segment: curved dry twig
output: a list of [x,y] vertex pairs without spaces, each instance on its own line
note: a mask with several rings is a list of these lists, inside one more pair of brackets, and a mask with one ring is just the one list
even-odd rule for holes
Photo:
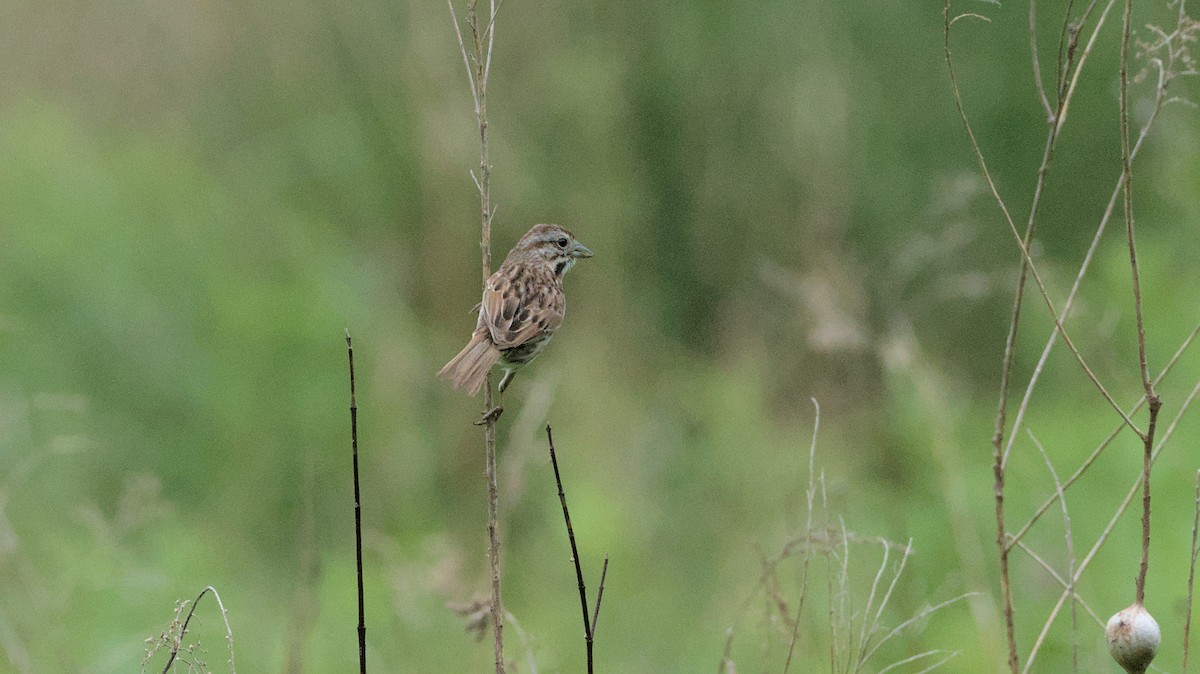
[[184,637],[187,633],[190,622],[202,598],[207,594],[212,594],[219,607],[226,630],[226,638],[229,654],[230,673],[235,674],[235,667],[232,631],[228,619],[228,614],[216,589],[212,586],[206,586],[192,602],[188,613],[173,641],[168,660],[162,671],[167,674],[175,661],[182,647]]
[[[964,106],[954,66],[953,55],[950,45],[950,23],[949,14],[950,0],[944,0],[944,48],[955,105],[968,136],[983,177],[1009,228],[1015,239],[1022,256],[1021,274],[1018,283],[1018,292],[1010,338],[1014,335],[1026,274],[1032,277],[1065,343],[1086,375],[1101,395],[1139,437],[1144,438],[1145,434],[1137,427],[1108,391],[1088,364],[1065,329],[1044,282],[1029,252],[1033,227],[1027,227],[1025,235],[1021,235],[1009,210],[995,183]],[[1049,140],[1040,174],[1046,170],[1053,148],[1053,143]],[[1061,126],[1061,118],[1053,127],[1051,139],[1055,138]],[[1006,347],[1006,360],[1011,366],[1011,351]],[[1033,211],[1029,222],[1033,223]]]

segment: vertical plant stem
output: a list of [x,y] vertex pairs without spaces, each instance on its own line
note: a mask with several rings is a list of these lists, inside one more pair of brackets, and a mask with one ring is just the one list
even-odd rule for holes
[[[496,425],[498,416],[490,412],[496,407],[490,372],[485,383],[484,409],[486,417],[484,427],[488,500],[487,523],[492,584],[492,619],[495,649],[495,667],[497,674],[503,674],[505,669],[503,657],[503,616],[499,554],[497,461],[496,456]],[[478,118],[480,133],[480,166],[479,187],[481,210],[481,233],[482,283],[486,283],[491,274],[491,240],[490,165],[488,145],[488,125],[486,109],[486,91],[487,79],[481,36],[479,32],[475,11],[475,2],[471,0],[470,19],[476,42],[476,77],[479,103]],[[490,62],[490,47],[486,59]]]
[[353,476],[356,550],[358,618],[357,628],[360,674],[367,674],[365,649],[366,639],[364,596],[361,521],[361,506],[359,472],[357,428],[357,414],[354,367],[354,357],[351,337],[348,329],[345,334],[349,361],[350,405],[352,442]]
[[[1045,182],[1059,132],[1063,124],[1074,87],[1074,79],[1069,87],[1065,86],[1065,77],[1074,59],[1074,48],[1077,38],[1076,29],[1069,26],[1070,8],[1064,16],[1064,25],[1060,37],[1060,69],[1058,87],[1058,110],[1051,110],[1042,81],[1038,55],[1036,28],[1036,5],[1031,2],[1029,10],[1030,47],[1039,99],[1047,113],[1050,127],[1025,233],[1021,237],[1004,201],[997,190],[964,108],[958,84],[950,42],[950,28],[957,19],[967,17],[987,19],[977,14],[969,13],[950,18],[950,0],[945,0],[943,9],[945,53],[955,104],[967,133],[986,183],[1021,249],[1022,257],[1002,366],[1000,390],[993,439],[995,513],[1001,592],[1003,598],[1010,671],[1016,673],[1020,667],[1016,645],[1009,563],[1010,544],[1006,525],[1004,508],[1007,450],[1003,446],[1007,420],[1008,389],[1012,370],[1014,346],[1019,325],[1026,282],[1031,274],[1055,320],[1056,331],[1062,333],[1063,340],[1098,390],[1138,435],[1146,439],[1111,397],[1071,342],[1062,324],[1066,314],[1060,319],[1029,254],[1029,249]],[[1087,57],[1099,29],[1098,24],[1075,70],[1076,78],[1083,60]],[[1069,32],[1069,50],[1063,63],[1063,41]],[[1089,15],[1096,2],[1092,1],[1084,15]]]
[[1149,414],[1148,428],[1143,437],[1143,485],[1142,550],[1135,590],[1135,602],[1140,605],[1144,605],[1150,536],[1150,520],[1151,498],[1150,475],[1156,423],[1161,403],[1149,374],[1147,360],[1144,322],[1136,244],[1132,189],[1132,169],[1129,130],[1128,87],[1128,51],[1131,32],[1132,0],[1125,0],[1122,28],[1122,37],[1120,61],[1120,123],[1124,203],[1124,213],[1131,270],[1134,305],[1137,330],[1139,369],[1145,391]]
[[[593,634],[592,623],[589,619],[588,603],[585,584],[568,507],[560,476],[552,434],[551,426],[547,424],[546,429],[551,459],[560,501],[563,512],[571,549],[572,558],[577,578],[585,637],[587,670],[588,674],[593,674]],[[596,609],[598,615],[599,603],[599,597]],[[605,574],[607,567],[607,558],[605,564]]]
[[[500,553],[500,545],[498,527],[498,497],[495,420],[490,414],[485,426],[486,473],[488,497],[487,524],[489,561],[491,572],[491,585],[492,589],[491,608],[494,644],[495,670],[497,674],[504,674],[505,670],[503,655],[503,612],[501,596]],[[486,385],[489,389],[485,399],[488,410],[492,409],[491,377],[489,376]]]
[[[487,114],[487,88],[494,40],[495,0],[488,0],[488,20],[482,28],[479,20],[478,0],[467,0],[466,21],[471,31],[471,50],[469,54],[461,32],[452,0],[447,0],[461,54],[468,74],[478,126],[480,157],[478,176],[472,173],[480,198],[481,232],[481,268],[482,284],[486,286],[492,268],[491,224],[494,211],[490,198],[490,185],[489,124]],[[500,554],[496,449],[496,425],[500,409],[496,406],[490,372],[485,383],[484,410],[481,424],[484,428],[485,457],[485,475],[488,497],[487,519],[488,547],[492,593],[490,610],[493,629],[496,674],[504,674],[505,666],[503,656],[503,609],[501,595]]]
[[1197,557],[1200,550],[1197,545],[1200,532],[1200,470],[1196,476],[1196,496],[1191,544],[1191,553],[1188,580],[1186,614],[1183,635],[1183,649],[1182,674],[1188,674],[1188,660],[1190,648],[1190,631],[1192,615],[1192,606],[1194,595],[1194,582]]
[[[807,596],[809,572],[811,557],[811,545],[805,545],[802,549],[802,566],[800,583],[801,587],[794,620],[792,624],[792,633],[789,640],[787,656],[782,674],[788,674],[800,635],[799,628]],[[814,471],[815,455],[815,447],[819,432],[820,416],[820,405],[816,398],[810,398],[814,408],[814,423],[808,458],[808,480],[806,494],[806,511],[804,535],[805,540],[811,540],[813,532],[812,522],[816,484]]]
[[1148,556],[1150,541],[1150,524],[1151,496],[1150,477],[1153,455],[1153,446],[1158,414],[1161,404],[1156,397],[1150,403],[1148,428],[1145,440],[1143,458],[1143,478],[1142,550],[1135,590],[1135,600],[1137,604],[1144,605],[1145,595],[1145,584],[1148,571]]
[[[1074,4],[1074,0],[1068,0],[1061,25],[1057,50],[1056,93],[1056,108],[1061,108],[1066,85],[1067,78],[1078,42],[1079,31],[1083,21],[1078,24],[1072,24],[1071,19]],[[1097,0],[1092,0],[1093,5]]]
[[1138,345],[1139,368],[1148,401],[1153,409],[1153,385],[1149,373],[1146,354],[1144,321],[1140,290],[1140,277],[1136,250],[1135,227],[1133,211],[1132,180],[1132,163],[1129,133],[1128,86],[1128,50],[1131,28],[1132,0],[1126,0],[1123,21],[1120,72],[1120,123],[1124,202],[1124,212],[1130,260]]
[[1015,626],[1009,570],[1009,546],[1005,514],[1005,495],[1006,473],[1004,442],[1008,388],[1011,373],[1013,349],[1018,327],[1027,267],[1023,258],[1004,352],[998,408],[993,439],[993,480],[996,526],[996,541],[998,552],[999,573],[1008,648],[1008,664],[1012,674],[1017,674],[1019,663],[1015,634]]

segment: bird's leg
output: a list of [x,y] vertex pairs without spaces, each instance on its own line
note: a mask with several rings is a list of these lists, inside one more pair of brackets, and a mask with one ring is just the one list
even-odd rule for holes
[[498,386],[499,391],[502,395],[511,382],[515,375],[515,369],[506,369],[504,374]]
[[515,374],[515,370],[506,370],[498,386],[499,395],[499,399],[496,405],[491,409],[483,413],[480,419],[473,423],[475,425],[482,426],[490,422],[495,422],[504,411],[503,402],[503,394],[505,390]]

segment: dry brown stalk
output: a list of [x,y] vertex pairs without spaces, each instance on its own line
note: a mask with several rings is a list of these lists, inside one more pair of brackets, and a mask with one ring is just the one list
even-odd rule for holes
[[[465,17],[473,39],[470,52],[464,41],[452,0],[447,0],[460,50],[468,75],[479,133],[480,159],[478,175],[472,174],[480,199],[481,229],[481,262],[482,284],[486,283],[491,274],[492,259],[491,244],[491,224],[494,212],[490,197],[491,168],[489,150],[487,106],[487,87],[494,41],[494,27],[497,5],[495,0],[488,0],[488,23],[481,29],[477,0],[468,0]],[[491,622],[493,627],[495,666],[496,674],[503,674],[505,670],[503,654],[503,608],[501,598],[500,549],[498,514],[498,492],[496,458],[496,424],[501,408],[496,407],[490,373],[485,384],[484,411],[480,424],[484,430],[485,452],[485,475],[488,497],[487,524],[489,561],[491,573]]]
[[[1184,10],[1184,0],[1177,0],[1179,18],[1174,32],[1148,27],[1162,41],[1156,45],[1141,45],[1147,52],[1166,51],[1146,58],[1159,72],[1152,111],[1135,140],[1129,134],[1128,68],[1132,0],[1125,0],[1122,20],[1120,90],[1121,174],[1061,312],[1057,310],[1029,250],[1054,152],[1085,62],[1096,44],[1100,32],[1117,0],[1108,0],[1097,15],[1098,0],[1091,0],[1076,19],[1071,19],[1073,2],[1068,2],[1059,34],[1054,105],[1043,80],[1037,37],[1037,2],[1030,0],[1028,27],[1035,87],[1049,126],[1025,230],[1021,233],[995,183],[963,104],[950,43],[950,29],[960,18],[990,19],[972,12],[951,16],[951,0],[945,0],[943,13],[945,53],[954,101],[984,180],[1020,251],[1020,268],[1001,368],[1000,394],[992,440],[995,512],[1001,589],[1009,650],[1009,671],[1016,673],[1021,665],[1015,640],[1009,553],[1015,546],[1027,550],[1020,539],[1056,500],[1063,504],[1065,526],[1070,527],[1065,508],[1065,490],[1080,477],[1124,426],[1130,428],[1143,443],[1142,470],[1138,480],[1142,491],[1142,553],[1136,588],[1137,603],[1143,603],[1149,551],[1150,467],[1163,442],[1155,440],[1160,402],[1156,386],[1162,375],[1151,380],[1146,353],[1146,341],[1132,196],[1132,162],[1167,99],[1166,90],[1174,77],[1194,70],[1185,46],[1197,29]],[[1090,382],[1123,421],[1113,433],[1065,482],[1054,475],[1056,491],[1015,535],[1008,534],[1005,509],[1007,462],[1044,365],[1059,335]],[[1146,404],[1150,413],[1144,430],[1138,427],[1103,385],[1063,328],[1083,277],[1089,267],[1100,238],[1121,195],[1129,255],[1137,333],[1139,374],[1144,394],[1133,410]],[[1027,387],[1012,427],[1008,430],[1007,410],[1015,340],[1022,312],[1026,279],[1031,276],[1055,324]],[[1055,615],[1068,597],[1075,603],[1074,585],[1108,534],[1107,529],[1078,568],[1068,570],[1064,593],[1024,664],[1028,670]],[[1080,38],[1094,15],[1090,37],[1081,45]],[[1195,334],[1181,345],[1176,357],[1189,346]],[[1132,495],[1118,509],[1118,517],[1127,507]],[[1172,368],[1175,358],[1162,372]],[[1071,548],[1069,529],[1065,535]]]

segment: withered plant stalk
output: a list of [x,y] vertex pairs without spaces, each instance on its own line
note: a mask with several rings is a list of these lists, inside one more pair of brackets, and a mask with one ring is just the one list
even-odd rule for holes
[[[447,0],[457,40],[469,80],[479,136],[480,158],[478,175],[472,174],[480,199],[481,229],[481,281],[485,285],[492,272],[491,225],[494,212],[490,197],[489,124],[487,114],[487,87],[494,41],[494,27],[497,5],[495,0],[488,0],[487,24],[481,26],[477,0],[468,0],[465,15],[471,38],[470,50],[465,43],[452,0]],[[485,475],[488,497],[487,520],[488,548],[491,576],[491,619],[494,641],[495,668],[496,674],[503,674],[505,670],[503,655],[503,610],[501,598],[500,553],[498,514],[498,492],[496,458],[496,423],[502,410],[495,403],[490,372],[485,383],[484,412],[479,424],[483,426],[485,447]]]

